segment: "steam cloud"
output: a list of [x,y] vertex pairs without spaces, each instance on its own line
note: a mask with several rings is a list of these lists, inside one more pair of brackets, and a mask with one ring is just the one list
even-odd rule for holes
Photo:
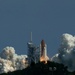
[[62,63],[66,66],[68,66],[68,71],[72,71],[70,72],[75,71],[75,36],[73,36],[69,34],[65,33],[67,34],[63,34],[61,38],[61,43],[58,53],[54,56],[52,57],[52,61],[59,62],[57,63]]
[[[75,36],[73,36],[69,34],[65,33],[67,34],[63,34],[61,38],[61,44],[59,48],[58,53],[51,58],[53,62],[54,61],[60,63],[62,63],[66,66],[68,66],[68,70],[72,72],[73,71],[75,71]],[[28,63],[26,60],[27,56],[28,55],[18,55],[15,53],[15,49],[12,47],[5,47],[1,53],[0,54],[0,73],[4,73],[11,72],[17,70],[21,70],[27,67]]]
[[12,47],[8,47],[4,48],[2,52],[0,54],[0,73],[4,73],[11,72],[17,70],[21,70],[25,68],[26,68],[27,65],[26,62],[27,55],[17,55],[15,52],[14,48]]

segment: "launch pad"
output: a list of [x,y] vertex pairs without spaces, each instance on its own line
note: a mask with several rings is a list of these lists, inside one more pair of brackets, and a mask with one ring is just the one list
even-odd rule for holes
[[40,61],[41,62],[45,62],[46,64],[49,59],[49,57],[47,55],[47,46],[45,42],[43,41],[45,40],[42,40],[40,46],[39,47],[35,46],[35,45],[32,41],[32,32],[31,34],[31,38],[29,42],[27,43],[28,49],[28,64],[30,65],[32,63],[38,63]]

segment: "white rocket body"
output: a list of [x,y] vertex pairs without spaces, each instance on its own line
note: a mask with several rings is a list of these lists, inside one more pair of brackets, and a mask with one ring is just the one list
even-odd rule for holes
[[47,55],[47,46],[44,41],[45,40],[42,40],[40,46],[40,61],[45,61],[46,63],[49,59]]

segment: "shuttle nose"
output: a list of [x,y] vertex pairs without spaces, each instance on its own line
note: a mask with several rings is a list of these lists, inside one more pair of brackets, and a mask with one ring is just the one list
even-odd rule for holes
[[45,43],[43,39],[41,42],[42,47],[45,47]]

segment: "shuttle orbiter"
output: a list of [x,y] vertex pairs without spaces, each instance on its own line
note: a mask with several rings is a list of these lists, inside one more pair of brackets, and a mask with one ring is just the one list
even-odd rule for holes
[[44,41],[45,40],[42,40],[40,46],[40,59],[41,63],[43,61],[45,61],[46,64],[49,59],[47,55],[47,46]]

